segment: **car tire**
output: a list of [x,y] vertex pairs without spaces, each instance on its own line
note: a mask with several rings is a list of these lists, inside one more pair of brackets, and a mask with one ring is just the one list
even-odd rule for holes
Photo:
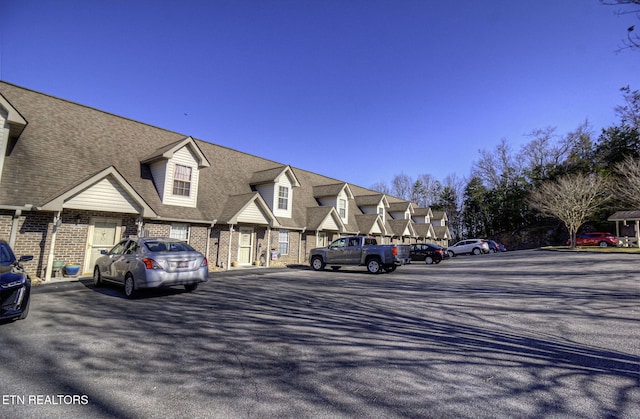
[[386,271],[384,272],[390,273],[395,271],[397,267],[398,266],[391,264],[393,265],[386,265],[382,268]]
[[367,269],[369,273],[373,274],[377,274],[381,272],[382,265],[380,259],[376,257],[371,257],[373,258],[368,259],[366,263]]
[[472,254],[475,255],[480,255],[482,253],[480,249],[479,248],[475,248],[472,250]]
[[311,260],[311,265],[312,269],[316,271],[320,271],[324,269],[325,265],[325,264],[321,256],[314,256]]
[[606,247],[608,246],[607,242],[603,241],[602,240],[599,244],[600,247]]
[[94,287],[101,287],[103,286],[103,282],[101,276],[100,271],[98,266],[97,265],[94,269],[93,279]]
[[425,264],[432,264],[434,263],[434,259],[430,256],[427,256],[425,259]]
[[456,256],[454,252],[452,251],[448,251],[449,257],[452,258]]
[[198,284],[196,283],[194,284],[185,284],[184,287],[186,291],[190,292],[194,291],[198,288]]
[[127,274],[125,278],[124,285],[124,292],[126,297],[130,299],[134,297],[136,293],[135,286],[135,282],[133,277],[131,274]]

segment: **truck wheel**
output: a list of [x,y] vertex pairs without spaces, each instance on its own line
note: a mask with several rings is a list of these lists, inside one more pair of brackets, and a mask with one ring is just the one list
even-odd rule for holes
[[331,266],[331,269],[334,271],[336,271],[340,269],[342,267],[340,266]]
[[320,256],[314,256],[311,261],[311,267],[316,271],[324,270],[325,264]]
[[372,258],[367,261],[367,269],[369,273],[376,274],[380,273],[381,268],[381,264],[379,259],[377,258]]
[[384,268],[385,272],[390,273],[395,271],[397,267],[396,265],[385,265]]

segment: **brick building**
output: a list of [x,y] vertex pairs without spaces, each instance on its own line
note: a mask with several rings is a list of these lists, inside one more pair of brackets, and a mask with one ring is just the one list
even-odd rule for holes
[[18,255],[33,254],[35,259],[26,266],[31,275],[51,280],[54,261],[80,264],[83,274],[91,274],[94,262],[102,250],[107,250],[123,238],[136,235],[176,237],[185,240],[208,257],[210,265],[226,268],[238,264],[306,264],[310,248],[325,245],[342,235],[359,234],[376,236],[383,243],[433,242],[448,246],[449,233],[445,223],[446,215],[439,216],[437,225],[431,226],[432,212],[408,202],[339,180],[248,154],[0,81],[0,238],[8,240]]

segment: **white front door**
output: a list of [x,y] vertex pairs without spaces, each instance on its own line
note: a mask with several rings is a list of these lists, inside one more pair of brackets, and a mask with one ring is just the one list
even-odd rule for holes
[[249,228],[240,228],[239,247],[239,255],[238,260],[240,264],[251,264],[252,257],[253,237],[253,229]]
[[120,219],[108,218],[92,218],[88,229],[87,248],[83,270],[84,274],[92,273],[96,261],[101,255],[102,250],[109,250],[120,240],[121,236],[122,223]]

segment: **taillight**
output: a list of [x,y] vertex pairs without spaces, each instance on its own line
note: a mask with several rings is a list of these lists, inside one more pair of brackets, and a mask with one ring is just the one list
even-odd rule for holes
[[392,252],[393,256],[397,256],[398,255],[398,251],[397,246],[395,246],[392,248]]
[[436,252],[441,255],[443,255],[443,251],[439,249],[437,249]]
[[207,266],[208,266],[208,261],[206,257],[204,257],[202,262],[200,266],[202,267]]
[[163,269],[163,267],[158,264],[155,260],[148,258],[142,258],[141,260],[144,264],[146,269]]

